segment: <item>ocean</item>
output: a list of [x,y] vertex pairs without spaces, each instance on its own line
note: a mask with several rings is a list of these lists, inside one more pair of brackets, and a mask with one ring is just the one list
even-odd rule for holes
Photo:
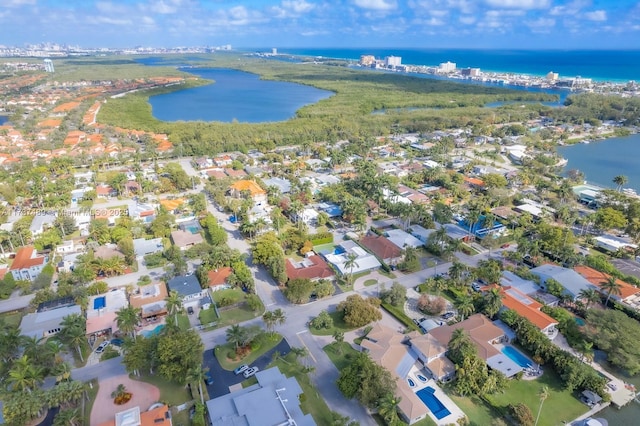
[[625,137],[619,137],[598,141],[592,141],[588,144],[579,143],[572,146],[558,147],[558,153],[568,160],[565,171],[577,169],[583,172],[587,181],[594,184],[610,188],[616,188],[611,179],[618,175],[624,175],[629,179],[625,187],[632,188],[640,194],[640,168],[638,168],[638,158],[640,158],[640,134],[636,134]]
[[8,122],[8,116],[0,115],[0,125],[2,125],[7,122]]
[[[505,72],[543,76],[551,71],[559,73],[561,77],[574,77],[579,76],[601,81],[640,81],[640,50],[508,50],[458,49],[354,48],[279,48],[278,53],[285,54],[357,60],[364,54],[371,55],[381,59],[387,56],[398,56],[402,58],[402,64],[413,65],[436,65],[448,61],[456,63],[458,68],[475,67],[485,71]],[[270,51],[270,49],[262,49],[259,51]]]

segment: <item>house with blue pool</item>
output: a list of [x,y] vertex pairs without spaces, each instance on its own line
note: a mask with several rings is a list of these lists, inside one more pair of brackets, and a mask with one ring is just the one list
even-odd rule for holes
[[456,424],[458,419],[466,417],[462,411],[442,390],[438,384],[438,379],[451,378],[455,373],[455,368],[452,362],[445,357],[446,347],[428,335],[422,335],[416,332],[405,335],[389,327],[376,323],[361,344],[362,350],[370,355],[372,360],[388,370],[396,380],[395,395],[400,398],[398,409],[403,420],[410,424],[414,424],[428,417],[438,425]]
[[88,336],[95,335],[97,336],[106,334],[107,335],[118,331],[116,317],[118,311],[129,305],[126,293],[123,289],[113,289],[106,293],[90,297],[86,311],[86,333]]

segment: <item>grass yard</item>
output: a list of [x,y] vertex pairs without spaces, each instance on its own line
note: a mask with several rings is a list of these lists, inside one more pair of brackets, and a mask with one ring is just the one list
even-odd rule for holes
[[203,324],[207,324],[218,321],[218,318],[213,307],[210,308],[205,310],[200,310],[199,315],[199,319],[202,325]]
[[221,366],[226,370],[231,371],[243,364],[249,365],[265,353],[279,344],[283,337],[279,334],[275,333],[275,334],[265,332],[262,335],[258,336],[252,344],[252,351],[244,357],[237,360],[229,358],[228,354],[235,355],[235,346],[229,343],[215,347],[214,353]]
[[167,403],[168,405],[173,406],[179,405],[192,400],[191,396],[188,390],[185,386],[168,380],[158,375],[151,375],[147,373],[143,373],[140,377],[132,375],[129,377],[133,380],[137,380],[145,382],[155,386],[160,390],[160,400]]
[[469,420],[469,426],[479,426],[492,425],[501,417],[482,401],[474,397],[463,397],[457,396],[448,391],[447,394],[454,402],[466,415]]
[[313,247],[313,249],[315,253],[328,252],[333,252],[335,248],[335,244],[331,243],[326,243],[328,244],[317,245]]
[[521,402],[527,405],[536,416],[540,404],[539,393],[544,384],[549,388],[549,396],[544,403],[538,426],[554,426],[562,423],[569,422],[588,411],[588,407],[582,403],[569,391],[562,389],[562,383],[558,375],[549,366],[542,376],[535,380],[510,380],[509,385],[504,393],[488,396],[494,406],[505,409],[508,405]]
[[342,312],[333,311],[329,313],[329,314],[333,320],[333,327],[326,329],[317,329],[313,327],[309,327],[310,332],[315,335],[325,336],[329,335],[329,336],[333,335],[335,331],[347,332],[355,329],[355,327],[350,327],[343,321],[343,317]]
[[217,327],[223,327],[239,323],[255,318],[258,314],[245,305],[243,306],[225,311],[220,312],[221,316],[218,322]]
[[364,286],[371,286],[376,285],[378,284],[378,280],[372,279],[368,279],[364,282]]
[[400,322],[404,324],[409,330],[420,331],[419,327],[408,317],[404,311],[404,307],[399,307],[391,305],[386,303],[382,303],[381,306],[382,308],[394,317]]
[[342,342],[338,344],[336,341],[330,344],[325,346],[323,350],[334,364],[338,370],[341,370],[350,364],[352,357],[358,353],[350,344],[346,342]]
[[245,299],[245,293],[241,290],[237,288],[231,288],[212,292],[212,296],[218,307],[226,306],[238,303]]
[[189,319],[187,315],[185,314],[178,314],[177,319],[178,317],[178,326],[181,330],[185,331],[189,329],[191,327]]
[[0,315],[0,322],[4,321],[6,325],[11,326],[19,326],[22,318],[24,314],[22,312],[18,311],[13,311],[15,312],[9,312],[1,314]]

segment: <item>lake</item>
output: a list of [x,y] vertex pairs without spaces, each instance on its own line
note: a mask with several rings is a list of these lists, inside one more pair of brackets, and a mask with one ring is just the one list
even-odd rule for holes
[[332,92],[294,83],[264,80],[255,74],[229,69],[215,69],[211,68],[195,69],[182,69],[204,79],[215,80],[214,84],[153,96],[149,98],[153,116],[159,120],[170,122],[179,121],[205,121],[258,123],[283,121],[293,118],[297,110],[306,105],[312,104],[332,96]]
[[558,153],[569,161],[565,167],[564,171],[577,169],[584,173],[586,180],[594,184],[611,188],[615,187],[612,181],[615,176],[624,175],[628,178],[628,182],[625,186],[633,189],[640,193],[640,169],[637,164],[640,157],[640,133],[626,137],[612,138],[600,141],[592,141],[588,144],[581,143],[570,146],[558,147]]

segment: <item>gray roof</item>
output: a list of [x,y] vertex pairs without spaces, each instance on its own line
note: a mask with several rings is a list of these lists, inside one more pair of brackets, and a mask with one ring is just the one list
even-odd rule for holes
[[139,238],[133,240],[134,249],[136,256],[143,256],[148,254],[155,253],[164,249],[162,238],[149,239]]
[[179,276],[169,280],[167,284],[170,291],[176,291],[180,296],[184,297],[203,292],[198,280],[195,275],[190,275],[188,276]]
[[533,294],[539,291],[540,287],[534,282],[529,280],[525,280],[512,272],[508,271],[503,271],[500,280],[500,284],[503,286],[510,286],[517,289],[521,292],[527,295]]
[[[299,404],[299,395],[303,393],[295,377],[286,378],[276,366],[256,374],[257,384],[208,401],[207,406],[212,426],[257,426],[287,424],[294,424],[298,426],[316,426],[311,414],[303,414]],[[294,423],[287,423],[290,418]]]
[[47,331],[59,328],[64,317],[74,314],[81,314],[81,307],[77,305],[72,305],[58,308],[46,311],[28,314],[23,317],[20,326],[21,335],[42,338]]
[[291,184],[289,180],[281,178],[277,178],[264,179],[263,182],[268,186],[273,186],[275,187],[283,194],[289,193],[291,189]]
[[573,270],[555,265],[549,264],[545,264],[529,270],[530,272],[540,277],[542,281],[546,282],[547,279],[552,278],[561,284],[568,294],[575,298],[581,291],[586,289],[595,288],[591,283],[582,276]]
[[395,245],[403,250],[407,246],[415,248],[422,246],[424,243],[414,236],[402,230],[398,229],[391,229],[385,232],[386,237]]
[[523,368],[501,352],[487,359],[486,363],[491,369],[499,371],[509,378],[515,375],[523,370]]

